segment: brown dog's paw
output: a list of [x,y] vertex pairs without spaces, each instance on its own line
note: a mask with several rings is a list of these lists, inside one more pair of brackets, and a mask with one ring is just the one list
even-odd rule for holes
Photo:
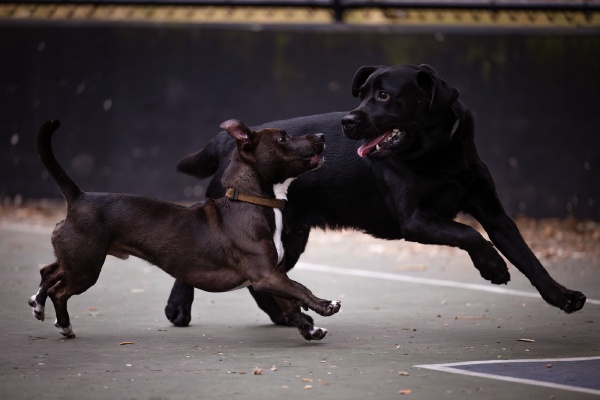
[[44,321],[45,317],[45,307],[37,302],[37,297],[38,296],[34,295],[29,299],[28,303],[32,308],[32,313],[36,319],[41,320],[39,321]]
[[336,313],[340,310],[341,306],[341,301],[337,300],[333,300],[335,301],[331,301],[327,307],[325,314],[325,316],[330,316]]
[[55,322],[55,327],[58,328],[59,332],[64,336],[68,338],[75,338],[76,336],[71,324],[64,328],[57,324],[59,323]]
[[308,337],[306,336],[304,337],[308,340],[322,340],[327,335],[328,331],[327,329],[318,327],[317,326],[313,326],[308,333]]

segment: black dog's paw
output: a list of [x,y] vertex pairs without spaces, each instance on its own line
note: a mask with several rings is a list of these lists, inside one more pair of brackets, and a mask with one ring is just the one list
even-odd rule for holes
[[481,272],[481,276],[485,279],[496,285],[507,284],[510,280],[510,274],[504,262],[504,269],[498,266],[495,267],[490,271]]
[[471,253],[469,253],[473,262],[475,267],[480,271],[480,275],[485,279],[496,285],[507,284],[510,280],[510,274],[506,263],[504,260],[496,251],[492,246],[486,243],[485,247],[479,251]]
[[577,311],[583,308],[586,301],[586,296],[582,293],[578,291],[572,291],[566,288],[562,288],[560,295],[555,297],[546,298],[543,296],[546,301],[551,304],[559,308],[565,312],[569,314]]
[[178,281],[175,281],[165,308],[165,314],[168,320],[174,325],[178,327],[188,327],[191,320],[191,310],[194,297],[194,288]]
[[191,304],[187,305],[173,305],[169,303],[165,308],[165,314],[168,320],[174,325],[178,327],[188,327],[191,320]]

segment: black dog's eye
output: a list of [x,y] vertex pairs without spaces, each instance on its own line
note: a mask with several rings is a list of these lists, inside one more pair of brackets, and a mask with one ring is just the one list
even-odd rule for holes
[[288,139],[288,135],[284,133],[282,134],[278,137],[278,142],[281,143],[285,143]]
[[386,92],[382,90],[381,90],[377,92],[377,98],[382,101],[386,101],[390,99],[390,95]]

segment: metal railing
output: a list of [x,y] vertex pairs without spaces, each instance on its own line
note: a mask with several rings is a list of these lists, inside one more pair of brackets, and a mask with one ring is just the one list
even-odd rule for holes
[[359,10],[379,10],[383,12],[396,12],[407,10],[422,12],[429,12],[433,11],[442,12],[463,11],[497,13],[504,12],[575,13],[589,15],[600,12],[600,0],[476,0],[463,0],[447,1],[425,0],[418,1],[400,0],[245,0],[224,0],[220,1],[198,0],[95,0],[91,1],[79,0],[28,0],[12,1],[1,1],[15,5],[36,6],[64,6],[68,5],[83,6],[95,6],[172,7],[200,7],[218,9],[268,9],[277,10],[284,9],[288,10],[303,9],[326,11],[330,12],[335,22],[346,22],[346,16],[350,13]]

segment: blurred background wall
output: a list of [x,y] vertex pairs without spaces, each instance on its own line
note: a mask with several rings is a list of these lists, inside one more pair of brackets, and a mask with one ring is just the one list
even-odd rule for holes
[[233,117],[250,124],[318,113],[349,110],[358,104],[350,93],[350,82],[358,66],[374,64],[426,63],[435,67],[443,77],[460,90],[462,101],[476,113],[476,141],[482,158],[487,162],[497,182],[500,197],[510,214],[534,217],[568,217],[600,220],[600,19],[596,2],[585,2],[586,10],[491,10],[460,7],[456,9],[366,8],[331,9],[323,6],[327,1],[302,2],[314,7],[223,7],[203,5],[79,4],[0,3],[0,199],[6,203],[61,196],[38,159],[33,137],[45,119],[61,119],[62,126],[54,140],[56,156],[84,190],[128,192],[177,201],[192,201],[202,197],[205,183],[177,173],[174,166],[180,158],[203,147],[219,130],[219,123]]

